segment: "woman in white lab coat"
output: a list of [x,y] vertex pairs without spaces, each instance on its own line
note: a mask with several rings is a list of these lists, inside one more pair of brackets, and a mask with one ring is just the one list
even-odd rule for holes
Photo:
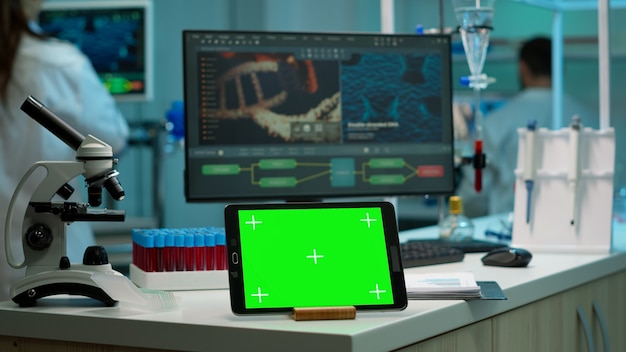
[[[114,153],[118,153],[125,147],[129,132],[127,123],[118,110],[113,99],[101,83],[87,57],[71,44],[53,39],[48,39],[38,34],[32,24],[38,15],[42,0],[0,0],[0,234],[4,235],[4,229],[9,202],[18,183],[30,166],[37,161],[56,161],[75,160],[75,151],[20,110],[20,106],[30,94],[85,136],[90,133],[112,146]],[[74,222],[68,226],[67,241],[69,258],[73,262],[81,262],[84,249],[94,242],[93,232],[87,222]],[[4,237],[0,235],[0,301],[9,299],[9,290],[11,282],[24,275],[24,271],[11,268],[7,263],[4,247]],[[23,214],[13,214],[12,231],[21,231]],[[38,182],[21,192],[21,203],[26,204]],[[76,194],[84,193],[81,176],[80,182],[75,182]],[[19,237],[13,240],[14,248],[21,249],[21,241]]]

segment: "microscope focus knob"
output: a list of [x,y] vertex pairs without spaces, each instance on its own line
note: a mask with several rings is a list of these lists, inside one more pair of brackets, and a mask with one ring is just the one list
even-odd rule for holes
[[69,258],[66,256],[64,256],[60,258],[59,263],[59,268],[63,270],[66,270],[71,268],[71,264]]
[[26,236],[26,241],[29,247],[34,250],[43,250],[47,248],[51,245],[53,238],[52,231],[47,225],[43,224],[34,224],[27,229]]
[[83,265],[100,265],[109,263],[108,258],[108,254],[103,246],[90,246],[85,249],[83,260]]

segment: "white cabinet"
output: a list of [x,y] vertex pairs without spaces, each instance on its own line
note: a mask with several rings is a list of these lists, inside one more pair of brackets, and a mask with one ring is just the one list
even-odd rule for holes
[[[623,333],[619,333],[618,329],[624,326],[626,318],[621,300],[608,294],[612,283],[626,280],[626,272],[601,279],[544,299],[492,318],[493,351],[529,351],[607,351],[611,350],[623,351],[625,346],[622,337]],[[604,336],[608,336],[610,349],[604,348]],[[622,315],[614,314],[621,309]]]
[[404,348],[398,351],[404,352],[439,351],[506,351],[511,352],[540,351],[626,351],[626,299],[622,296],[626,289],[626,270],[571,289],[493,317]]

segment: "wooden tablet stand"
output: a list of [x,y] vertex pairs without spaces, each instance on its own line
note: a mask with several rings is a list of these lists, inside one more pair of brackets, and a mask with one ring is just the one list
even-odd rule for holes
[[300,308],[294,308],[291,317],[296,321],[319,320],[332,320],[351,319],[355,319],[356,315],[356,308],[353,306],[343,306],[341,307],[322,307]]

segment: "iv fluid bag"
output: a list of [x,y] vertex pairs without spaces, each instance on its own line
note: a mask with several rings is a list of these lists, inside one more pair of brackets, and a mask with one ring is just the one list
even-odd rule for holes
[[461,36],[469,68],[472,76],[479,76],[482,72],[489,43],[490,30],[478,29],[475,31],[466,31],[461,28]]
[[456,17],[460,27],[460,31],[467,60],[472,76],[476,76],[481,75],[485,60],[489,43],[489,38],[492,26],[493,13],[494,13],[493,7],[457,7],[455,10]]
[[492,23],[494,11],[493,7],[458,6],[454,8],[457,21],[461,29],[469,29],[475,27],[492,27]]

